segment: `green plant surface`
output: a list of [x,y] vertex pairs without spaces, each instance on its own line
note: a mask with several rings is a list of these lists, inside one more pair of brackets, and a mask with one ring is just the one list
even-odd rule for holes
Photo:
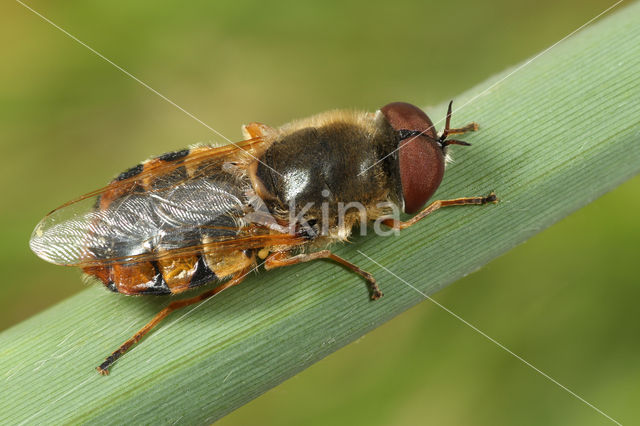
[[[185,423],[213,421],[425,299],[406,282],[429,295],[476,269],[623,182],[640,171],[640,26],[640,4],[634,4],[572,37],[503,81],[511,69],[455,98],[454,125],[474,120],[481,124],[481,131],[466,138],[474,147],[454,149],[455,163],[451,164],[436,198],[479,195],[495,189],[502,201],[497,205],[451,209],[439,212],[397,237],[355,237],[352,244],[336,247],[336,252],[376,275],[386,297],[371,303],[361,279],[330,263],[320,262],[257,274],[238,287],[225,292],[195,309],[177,313],[115,364],[110,377],[99,377],[92,368],[163,306],[164,300],[119,297],[93,287],[0,334],[0,423],[148,422]],[[438,121],[442,119],[445,104],[427,110]],[[171,404],[163,403],[171,394]]]

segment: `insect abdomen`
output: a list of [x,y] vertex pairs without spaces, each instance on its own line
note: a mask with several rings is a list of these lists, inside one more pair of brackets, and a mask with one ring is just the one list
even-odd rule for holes
[[[166,154],[138,165],[120,174],[103,194],[96,208],[98,218],[93,225],[94,232],[103,235],[116,235],[110,239],[106,239],[97,247],[89,247],[96,260],[105,259],[105,263],[84,268],[84,272],[98,278],[112,291],[130,295],[148,294],[159,295],[179,293],[215,280],[221,280],[253,263],[253,253],[239,250],[214,251],[206,245],[216,239],[232,237],[236,235],[235,216],[240,206],[241,183],[220,170],[222,164],[197,162],[186,167],[182,160],[189,157],[189,150]],[[163,162],[174,162],[177,166],[167,174],[157,175],[143,172]],[[117,212],[120,220],[113,223],[101,218],[100,212]],[[123,192],[122,180],[130,179],[134,189],[139,187],[140,191]],[[178,255],[171,250],[201,245],[200,249]],[[131,262],[110,262],[109,258],[130,258]],[[129,235],[140,236],[140,242],[129,243]],[[148,260],[135,262],[136,256],[144,256]],[[105,218],[115,217],[114,214],[103,214]],[[150,196],[142,193],[152,191],[154,195]]]
[[85,268],[84,272],[100,279],[109,290],[129,295],[140,295],[144,294],[159,295],[176,294],[192,288],[200,286],[217,279],[217,275],[210,269],[202,256],[198,256],[178,261],[163,262],[159,261],[124,264],[107,265]]

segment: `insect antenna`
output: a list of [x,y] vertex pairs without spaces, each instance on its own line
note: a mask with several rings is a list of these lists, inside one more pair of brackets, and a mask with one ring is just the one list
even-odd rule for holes
[[471,146],[471,144],[470,143],[458,140],[450,139],[452,140],[441,140],[442,147],[445,147],[449,145],[456,145],[467,146]]
[[449,134],[450,127],[450,123],[452,111],[452,104],[453,100],[451,100],[448,106],[448,111],[447,111],[445,128],[442,134],[439,139],[443,143]]
[[[438,140],[443,148],[449,145],[471,146],[470,143],[458,140],[446,140],[450,133],[451,128],[450,127],[450,123],[452,112],[452,104],[453,100],[451,100],[448,106],[448,110],[447,111],[445,128],[442,134]],[[460,129],[454,129],[457,130],[453,133],[461,133]]]

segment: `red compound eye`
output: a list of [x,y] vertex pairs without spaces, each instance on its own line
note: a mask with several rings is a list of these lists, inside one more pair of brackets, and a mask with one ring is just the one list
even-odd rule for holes
[[419,108],[411,104],[400,102],[393,102],[380,109],[389,123],[403,138],[399,142],[399,162],[400,174],[404,203],[404,212],[409,214],[417,212],[436,191],[442,180],[445,167],[445,161],[442,146],[438,141],[436,131],[429,117]]

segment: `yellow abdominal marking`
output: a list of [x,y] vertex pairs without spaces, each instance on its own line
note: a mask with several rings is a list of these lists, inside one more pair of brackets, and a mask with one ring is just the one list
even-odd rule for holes
[[258,252],[258,256],[260,259],[264,259],[268,256],[269,252],[269,249],[267,248],[263,248]]

